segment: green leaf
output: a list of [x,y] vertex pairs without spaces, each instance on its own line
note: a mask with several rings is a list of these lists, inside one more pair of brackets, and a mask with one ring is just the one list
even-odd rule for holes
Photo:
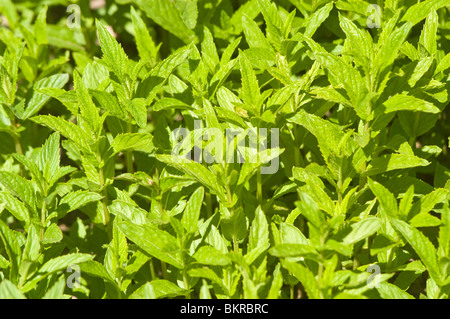
[[51,224],[45,231],[42,241],[43,244],[50,244],[59,242],[63,239],[63,235],[62,232],[59,227],[55,224]]
[[174,237],[167,232],[159,229],[155,226],[149,225],[136,225],[127,221],[123,221],[119,226],[120,230],[132,241],[143,250],[152,256],[174,266],[179,269],[183,269],[184,267],[180,249],[178,242],[175,237]]
[[[254,108],[258,105],[258,102],[260,97],[260,93],[258,81],[255,74],[254,70],[250,62],[246,56],[244,52],[240,51],[239,54],[239,58],[241,74],[242,88],[242,97],[245,103]],[[255,113],[259,112],[257,109]]]
[[98,34],[98,38],[100,43],[103,55],[103,58],[107,66],[123,81],[124,77],[127,72],[126,70],[128,62],[128,58],[124,51],[122,47],[111,34],[108,30],[100,21],[96,20],[96,26]]
[[1,219],[0,222],[0,237],[3,241],[3,245],[9,258],[10,266],[10,270],[9,277],[12,282],[15,283],[18,275],[18,268],[20,264],[21,248],[15,231],[11,230]]
[[90,203],[100,201],[103,197],[97,193],[85,191],[77,190],[79,191],[71,192],[64,196],[59,203],[58,207],[58,211],[61,213],[66,214],[70,212],[74,211]]
[[142,151],[147,153],[151,153],[154,148],[153,143],[153,138],[151,134],[145,133],[128,133],[124,134],[120,134],[115,137],[113,142],[112,142],[111,146],[115,154],[126,151],[131,150],[135,150]]
[[159,111],[169,109],[184,109],[193,110],[194,108],[190,105],[189,105],[184,102],[177,99],[171,98],[165,98],[158,100],[153,106],[153,111]]
[[0,183],[4,185],[13,195],[17,197],[21,200],[26,204],[27,204],[30,209],[35,209],[35,191],[32,185],[29,181],[18,175],[13,173],[4,171],[0,171]]
[[421,214],[426,214],[430,212],[436,205],[440,203],[444,203],[448,198],[449,194],[449,190],[441,188],[439,188],[428,194],[423,197],[418,201],[414,203],[408,216],[410,218],[416,215]]
[[284,39],[282,20],[276,7],[275,3],[271,2],[268,0],[259,0],[259,5],[265,21],[266,23],[266,31],[267,37],[277,51],[281,51],[282,40]]
[[45,88],[62,89],[66,84],[69,80],[69,74],[56,74],[51,76],[44,78],[36,82],[33,87],[34,91],[32,97],[28,102],[26,106],[25,110],[21,117],[26,120],[41,110],[41,108],[50,100],[50,96],[42,93],[38,93],[37,90]]
[[401,21],[408,21],[412,23],[412,24],[416,24],[422,20],[429,15],[432,10],[436,10],[442,7],[450,5],[450,0],[427,0],[415,4],[408,8]]
[[254,20],[250,18],[245,14],[243,14],[242,19],[242,25],[246,40],[250,48],[259,48],[267,50],[272,54],[275,54],[272,47]]
[[249,237],[248,248],[249,252],[256,249],[264,249],[264,250],[268,249],[270,245],[269,240],[269,228],[268,224],[267,219],[261,207],[257,207],[255,214],[255,217],[251,225]]
[[204,187],[199,187],[191,196],[187,204],[182,217],[181,223],[188,233],[195,234],[198,228],[198,223],[204,196]]
[[325,222],[325,217],[323,213],[318,209],[318,206],[311,196],[306,193],[301,193],[300,196],[302,200],[301,202],[297,202],[295,203],[302,213],[311,224],[318,229],[320,229],[324,226]]
[[273,256],[281,258],[292,257],[299,257],[304,256],[306,257],[317,256],[316,250],[310,245],[299,244],[291,243],[283,243],[270,248],[269,253]]
[[389,216],[396,217],[398,214],[398,209],[397,202],[393,194],[389,190],[379,183],[368,178],[368,183],[370,188],[376,197],[381,207],[385,213]]
[[198,163],[192,161],[188,161],[184,158],[179,156],[163,155],[156,155],[156,158],[160,161],[177,169],[186,174],[203,185],[207,187],[215,193],[223,202],[227,201],[223,187],[219,186],[216,176],[204,166]]
[[46,44],[48,43],[47,34],[47,29],[46,31],[47,25],[46,26],[47,10],[48,8],[46,4],[39,12],[35,22],[34,29],[34,35],[36,39],[37,44]]
[[438,16],[435,10],[432,9],[426,20],[423,30],[421,34],[419,42],[422,46],[427,52],[429,56],[434,56],[437,51],[437,43],[436,41],[438,25]]
[[214,73],[216,69],[220,62],[213,36],[210,31],[205,25],[203,29],[203,34],[204,38],[202,43],[201,46],[202,57],[206,64],[209,68],[212,74],[213,73]]
[[167,280],[152,280],[154,281],[148,282],[136,290],[130,297],[130,299],[151,299],[168,298],[172,298],[185,295],[186,291],[173,283]]
[[353,22],[341,15],[339,15],[340,21],[340,25],[342,29],[346,35],[346,40],[347,44],[350,48],[350,52],[358,64],[364,67],[372,61],[374,52],[373,51],[373,44],[372,39],[369,33],[365,30],[358,28]]
[[6,279],[4,279],[0,284],[0,299],[26,299],[26,298],[20,290],[10,281]]
[[82,128],[95,139],[99,133],[101,123],[99,114],[97,108],[93,102],[88,90],[85,86],[78,73],[74,71],[74,84],[78,102],[80,113],[84,120],[81,124],[79,121],[79,126],[83,125]]
[[87,274],[91,276],[97,277],[114,284],[115,283],[112,278],[111,278],[103,265],[96,261],[92,260],[90,260],[79,265],[81,274]]
[[307,268],[297,263],[290,262],[286,260],[282,260],[282,266],[289,271],[301,282],[305,289],[307,294],[310,299],[322,299],[322,294],[318,282],[315,277],[313,273]]
[[330,13],[333,8],[333,3],[330,2],[316,11],[304,21],[305,29],[304,36],[311,38],[323,22],[328,18]]
[[50,287],[42,298],[43,299],[68,299],[64,297],[64,291],[66,287],[66,283],[65,276],[63,275],[61,276],[60,276],[58,280]]
[[54,258],[48,261],[39,269],[39,273],[46,275],[65,269],[71,265],[80,264],[91,260],[95,257],[92,255],[80,253],[74,253]]
[[406,240],[413,248],[427,268],[430,276],[437,284],[441,283],[441,276],[437,257],[437,253],[436,249],[429,239],[421,232],[412,226],[403,221],[395,219],[391,219],[391,224]]
[[39,124],[44,125],[50,128],[55,131],[60,132],[62,135],[71,140],[79,146],[84,150],[89,150],[89,145],[91,141],[89,137],[83,130],[73,123],[65,120],[59,117],[56,117],[52,115],[42,115],[31,118],[31,120]]
[[38,258],[40,254],[41,245],[40,244],[40,239],[37,228],[33,225],[29,227],[26,241],[24,249],[22,255],[22,260],[36,261]]
[[156,61],[158,52],[158,48],[156,47],[154,42],[148,31],[147,27],[142,19],[135,9],[131,6],[131,16],[134,28],[135,34],[135,38],[139,55],[142,60],[149,60],[153,65]]
[[[377,46],[377,51],[374,59],[373,66],[374,73],[378,76],[387,68],[391,66],[396,58],[398,57],[398,53],[401,47],[405,41],[412,27],[412,24],[408,22],[403,25],[399,28],[392,32],[391,32],[390,28],[386,27],[383,29],[383,33],[379,42]],[[390,19],[395,22],[395,17]]]
[[5,204],[6,209],[16,218],[20,221],[22,221],[29,225],[30,222],[30,215],[28,210],[24,204],[12,195],[8,193],[2,192],[0,192],[0,202],[4,204]]
[[153,100],[161,88],[172,73],[178,66],[184,62],[191,52],[191,46],[189,48],[175,52],[163,61],[162,61],[154,68],[152,70],[139,85],[137,89],[136,96],[139,98],[146,98],[146,105],[150,105]]
[[289,119],[289,121],[305,127],[311,134],[315,136],[318,142],[321,151],[325,160],[328,160],[329,156],[336,151],[336,147],[340,142],[344,136],[343,129],[339,126],[329,121],[327,121],[317,116],[308,113],[301,109],[299,112]]
[[379,289],[378,287],[377,289],[383,299],[415,299],[413,296],[401,289],[395,285],[386,282],[382,282],[381,281]]
[[449,53],[443,57],[438,64],[434,73],[434,75],[436,75],[441,72],[449,68],[450,68],[450,53]]
[[188,270],[188,272],[189,276],[194,277],[196,277],[205,278],[210,280],[216,284],[227,294],[229,294],[229,291],[222,280],[212,269],[208,268],[196,268]]
[[387,155],[373,159],[367,168],[365,175],[370,176],[376,175],[393,170],[411,168],[421,166],[426,166],[431,163],[421,158],[411,155],[401,154],[391,154]]
[[350,233],[344,238],[343,243],[349,245],[354,244],[375,234],[381,226],[382,224],[380,219],[375,217],[368,217],[356,223],[351,226],[352,229]]
[[186,43],[197,40],[194,32],[188,28],[188,27],[184,22],[180,13],[177,9],[172,1],[158,0],[151,1],[141,0],[133,0],[146,14],[150,18],[163,28],[173,34]]
[[365,120],[369,119],[370,114],[369,113],[370,110],[367,105],[363,100],[368,97],[368,90],[361,75],[358,70],[346,62],[343,59],[325,51],[325,50],[312,40],[308,38],[304,38],[312,50],[315,58],[321,65],[329,71],[339,84],[342,84],[350,99],[355,110],[361,118]]
[[60,162],[60,146],[59,148],[60,141],[60,137],[59,133],[54,133],[47,139],[41,150],[38,165],[43,174],[43,176],[48,182],[52,181],[55,174],[59,168]]
[[440,109],[435,106],[431,103],[424,100],[420,99],[404,94],[396,94],[383,103],[386,108],[386,113],[405,110],[413,111],[417,111],[429,113],[441,113]]
[[334,215],[335,206],[333,201],[325,191],[324,192],[325,187],[323,183],[319,177],[307,171],[306,169],[298,167],[293,167],[293,176],[294,180],[305,183],[307,184],[300,189],[307,192],[312,198],[314,198],[319,208],[325,211],[331,215]]
[[224,266],[228,265],[231,261],[229,257],[228,257],[220,251],[213,247],[209,246],[201,246],[197,251],[193,256],[193,257],[198,263],[206,265],[220,266]]

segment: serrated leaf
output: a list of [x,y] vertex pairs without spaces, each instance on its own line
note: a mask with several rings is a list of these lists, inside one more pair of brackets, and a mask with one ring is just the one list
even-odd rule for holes
[[200,187],[193,193],[188,201],[182,217],[181,223],[188,233],[192,233],[193,234],[197,231],[198,227],[198,223],[202,205],[204,196],[204,188]]
[[158,52],[158,48],[156,47],[154,42],[148,31],[147,27],[142,19],[135,9],[131,6],[131,16],[134,28],[135,33],[135,37],[138,51],[139,51],[139,55],[142,60],[147,60],[154,64],[156,60]]
[[422,166],[426,166],[431,163],[421,158],[411,155],[399,154],[392,154],[373,159],[369,165],[365,174],[369,176],[377,175],[384,172],[400,169],[410,168],[415,167]]
[[126,69],[128,62],[128,58],[124,51],[122,47],[116,40],[108,30],[100,21],[96,20],[96,26],[98,34],[98,38],[100,43],[103,55],[103,58],[108,67],[119,77],[119,79],[123,80],[126,73]]
[[242,97],[244,101],[254,108],[257,106],[260,97],[260,93],[258,81],[256,77],[255,72],[249,60],[244,53],[240,50],[239,56],[240,68],[241,72],[242,90]]
[[163,28],[170,32],[186,43],[197,40],[196,39],[195,33],[187,27],[182,18],[179,10],[175,7],[174,3],[170,1],[160,0],[149,1],[143,0],[134,0],[133,2],[137,4],[146,14],[150,18]]
[[136,225],[127,221],[123,221],[119,226],[120,230],[132,241],[147,253],[156,258],[166,262],[174,266],[179,269],[183,269],[183,261],[181,257],[180,247],[178,246],[178,242],[175,237],[174,237],[165,231],[159,229],[155,226],[145,225]]
[[224,266],[228,265],[231,261],[230,258],[215,248],[211,246],[201,246],[197,251],[193,256],[193,257],[198,263],[206,265],[220,266]]
[[301,282],[305,289],[307,294],[310,299],[322,299],[322,294],[319,285],[313,273],[309,269],[305,267],[300,264],[287,261],[286,259],[281,262],[284,268],[288,270]]
[[16,218],[20,221],[22,221],[29,225],[30,222],[30,215],[28,210],[26,206],[14,196],[8,193],[2,192],[0,192],[0,202],[4,204],[5,204],[5,208]]
[[47,139],[41,150],[38,165],[39,163],[39,167],[43,174],[43,176],[49,183],[53,178],[54,174],[56,173],[59,168],[60,156],[60,149],[59,145],[60,141],[60,137],[59,133],[54,133]]
[[31,120],[39,124],[44,125],[50,128],[55,131],[60,132],[62,135],[71,140],[81,147],[82,149],[89,150],[90,139],[88,135],[77,126],[73,123],[65,120],[61,118],[50,115],[42,115],[31,118]]
[[389,216],[396,217],[398,214],[398,209],[397,202],[393,194],[389,190],[379,183],[368,178],[368,183],[370,188],[376,197],[380,205],[385,213]]
[[26,299],[26,298],[20,290],[10,281],[6,279],[0,283],[0,299]]
[[46,275],[57,271],[62,270],[72,265],[76,264],[80,264],[84,262],[92,260],[95,257],[92,255],[80,253],[74,253],[54,258],[48,261],[39,269],[39,273]]
[[450,5],[450,0],[427,0],[415,4],[408,8],[408,9],[402,18],[402,21],[409,21],[413,24],[416,24],[422,20],[429,15],[432,10],[436,10],[442,7]]
[[396,94],[383,103],[386,108],[386,113],[405,110],[413,111],[417,111],[429,113],[441,113],[440,109],[435,106],[431,103],[427,101],[411,96],[404,94]]
[[183,172],[189,176],[203,185],[207,187],[220,197],[219,198],[225,202],[227,201],[224,192],[223,187],[219,186],[216,176],[212,172],[202,165],[193,161],[189,161],[184,158],[179,156],[163,155],[156,155],[156,158],[162,162],[167,164]]
[[386,282],[382,282],[381,281],[379,289],[378,287],[377,289],[383,299],[415,299],[413,296],[401,289],[395,285]]
[[32,185],[29,181],[18,175],[10,172],[0,171],[0,181],[13,195],[17,197],[25,203],[27,204],[30,209],[35,209],[35,193],[34,189]]
[[42,241],[43,244],[50,244],[59,242],[63,239],[63,235],[61,230],[60,229],[56,224],[51,224],[45,231]]
[[116,154],[122,152],[130,150],[134,150],[143,151],[149,153],[153,150],[154,146],[153,145],[153,138],[150,134],[146,133],[127,133],[125,134],[120,134],[115,137],[111,145],[111,146]]
[[34,92],[31,98],[26,105],[24,113],[21,117],[24,119],[28,119],[39,111],[49,100],[51,96],[41,93],[36,92],[40,89],[47,88],[60,89],[64,87],[69,80],[69,74],[57,74],[37,81],[34,85]]
[[361,240],[365,239],[371,236],[376,233],[382,224],[380,219],[375,217],[368,217],[356,223],[351,226],[352,229],[350,233],[343,239],[343,243],[349,245],[354,244]]
[[437,283],[441,283],[441,276],[437,257],[437,253],[436,249],[429,239],[421,232],[412,226],[403,221],[395,219],[391,219],[391,223],[396,230],[400,233],[413,248],[427,268],[429,274]]

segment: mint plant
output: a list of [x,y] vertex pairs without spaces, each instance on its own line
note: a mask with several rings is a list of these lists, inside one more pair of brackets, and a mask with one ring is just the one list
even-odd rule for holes
[[0,1],[0,290],[0,298],[157,299],[161,298],[230,299],[448,299],[450,294],[450,205],[449,115],[450,43],[448,37],[450,1],[320,1],[223,0],[219,1],[155,0],[109,1],[99,7],[91,7],[88,1],[4,1]]

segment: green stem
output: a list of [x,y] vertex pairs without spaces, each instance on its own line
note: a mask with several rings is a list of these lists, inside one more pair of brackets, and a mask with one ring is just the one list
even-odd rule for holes
[[46,199],[44,199],[41,211],[41,223],[42,227],[40,231],[40,239],[42,242],[44,235],[45,228],[46,216]]
[[263,199],[262,192],[262,179],[261,172],[259,169],[257,172],[257,199],[260,204],[261,204]]
[[[99,171],[100,184],[100,188],[102,192],[103,198],[102,202],[103,206],[103,217],[104,225],[108,225],[110,220],[110,216],[107,204],[108,200],[108,196],[106,188],[104,189],[105,184],[104,171],[103,166],[102,166]],[[100,155],[98,155],[98,159],[101,164],[101,159]]]
[[152,280],[154,280],[159,279],[156,273],[153,261],[153,259],[151,259],[149,263],[150,265],[150,271]]
[[205,200],[206,204],[207,214],[208,218],[212,216],[213,212],[212,211],[212,202],[211,195],[208,191],[205,195]]
[[[11,127],[11,131],[10,133],[13,139],[15,145],[15,149],[16,153],[20,155],[24,155],[22,146],[20,140],[19,136],[16,129],[17,125],[15,119],[12,119]],[[21,162],[19,165],[20,169],[21,176],[25,176],[25,171],[24,167]]]
[[[133,159],[133,151],[130,150],[126,152],[126,158],[127,172],[131,174],[135,173],[134,172]],[[127,129],[128,133],[132,133],[132,124],[128,122],[127,125]]]
[[12,135],[14,140],[16,153],[21,154],[19,155],[23,155],[23,151],[20,140],[17,134],[16,133],[15,131]]
[[163,279],[167,280],[168,278],[167,270],[167,266],[165,262],[163,261],[161,261],[161,270],[162,268]]
[[233,235],[233,248],[235,253],[239,253],[239,244],[237,239],[235,235]]
[[190,290],[189,282],[185,271],[183,271],[183,278],[185,289],[187,290],[186,295],[185,294],[186,299],[191,299]]

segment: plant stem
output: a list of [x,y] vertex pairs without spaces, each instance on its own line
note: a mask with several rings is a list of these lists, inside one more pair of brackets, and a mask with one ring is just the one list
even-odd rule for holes
[[[127,172],[131,174],[135,173],[134,172],[133,159],[133,151],[129,150],[126,153],[126,158]],[[127,123],[127,129],[128,133],[132,133],[132,125],[131,123]]]
[[167,280],[168,279],[167,270],[167,266],[165,262],[163,261],[161,261],[161,266],[163,277],[163,279]]
[[46,216],[46,199],[44,199],[43,202],[41,212],[41,223],[42,227],[40,231],[40,239],[42,242],[44,235],[45,228]]
[[187,276],[185,271],[183,271],[183,278],[185,289],[187,290],[186,295],[185,294],[186,299],[191,299],[189,283]]
[[[103,198],[102,202],[103,206],[103,217],[104,225],[108,225],[110,220],[110,216],[107,204],[108,200],[108,196],[107,191],[108,190],[104,189],[105,184],[104,169],[102,165],[99,170],[100,188],[102,192]],[[100,164],[101,162],[101,157],[102,156],[98,155],[98,160]]]
[[206,204],[207,214],[208,218],[212,216],[213,212],[212,211],[212,202],[211,195],[208,191],[205,195],[205,200]]
[[260,204],[261,204],[263,199],[262,192],[262,181],[261,172],[259,169],[257,172],[257,199]]
[[235,235],[233,235],[233,248],[235,253],[239,253],[239,244],[237,239]]
[[149,263],[150,267],[150,271],[152,280],[154,280],[159,279],[156,273],[153,261],[153,259],[151,259]]

